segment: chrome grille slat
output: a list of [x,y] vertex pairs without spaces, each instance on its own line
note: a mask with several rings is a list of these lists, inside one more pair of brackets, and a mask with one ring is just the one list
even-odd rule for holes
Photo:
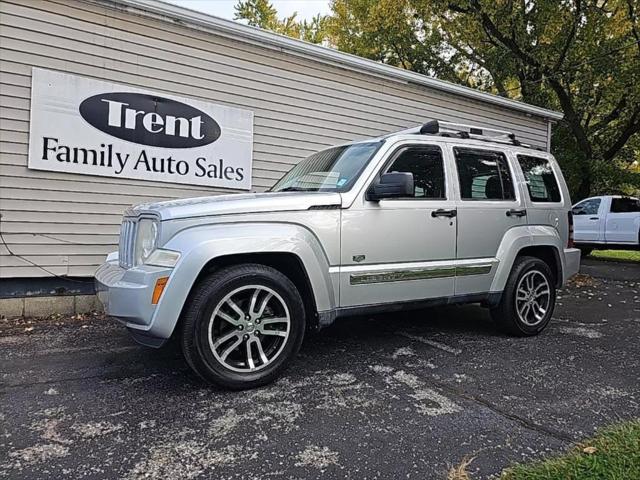
[[131,221],[130,224],[130,231],[128,236],[129,242],[127,248],[127,260],[129,267],[134,266],[134,253],[135,239],[137,228],[137,222]]
[[125,265],[125,266],[129,267],[128,255],[129,247],[130,232],[131,228],[131,222],[126,220],[125,225],[126,229],[124,241],[123,254],[124,252],[123,258]]
[[119,242],[119,263],[121,267],[127,269],[133,267],[135,236],[137,223],[135,220],[128,218],[124,218],[121,226],[121,230]]

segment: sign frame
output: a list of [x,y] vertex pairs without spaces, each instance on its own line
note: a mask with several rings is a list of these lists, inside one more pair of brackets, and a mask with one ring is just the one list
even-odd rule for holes
[[119,178],[251,191],[253,159],[253,123],[254,115],[252,111],[76,75],[33,67],[32,72],[28,165],[28,169],[114,178]]

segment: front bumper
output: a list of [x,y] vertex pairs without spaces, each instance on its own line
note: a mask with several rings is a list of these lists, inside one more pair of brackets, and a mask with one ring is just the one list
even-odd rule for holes
[[153,291],[157,280],[162,277],[170,277],[172,269],[168,268],[143,265],[126,270],[120,267],[117,261],[109,260],[97,269],[95,276],[95,283],[98,299],[103,304],[105,313],[125,324],[137,341],[146,345],[157,347],[161,346],[167,339],[164,335],[154,331],[154,321],[157,311],[157,306],[152,304]]
[[565,263],[563,271],[563,284],[565,284],[568,280],[579,272],[581,255],[581,251],[576,248],[565,248],[564,253]]

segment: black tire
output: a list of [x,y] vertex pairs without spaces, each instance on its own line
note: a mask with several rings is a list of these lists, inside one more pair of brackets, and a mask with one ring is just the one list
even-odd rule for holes
[[[504,332],[514,336],[533,336],[538,334],[546,328],[552,316],[555,305],[556,297],[555,278],[549,266],[539,258],[527,256],[517,257],[498,305],[491,310],[491,316]],[[542,278],[531,272],[537,272],[544,277],[549,288],[548,304],[544,314],[539,321],[526,323],[518,312],[516,304],[516,292],[521,281],[525,277]],[[542,280],[539,285],[544,288]],[[530,306],[530,310],[534,310],[534,306]],[[526,302],[524,299],[519,302]]]
[[[267,384],[276,379],[289,365],[298,352],[304,337],[305,327],[305,311],[299,292],[289,278],[273,268],[258,264],[242,264],[225,268],[208,275],[198,282],[187,301],[182,316],[182,331],[181,344],[183,353],[187,362],[196,373],[206,381],[230,389],[244,389],[253,388]],[[265,363],[256,371],[236,371],[222,362],[218,351],[214,354],[215,343],[210,338],[209,330],[215,325],[212,315],[218,307],[228,305],[222,301],[235,290],[246,288],[249,293],[249,286],[258,286],[277,293],[271,297],[276,303],[276,307],[285,308],[289,315],[288,335],[274,351],[277,351],[271,363]],[[244,337],[245,339],[237,349],[245,349],[244,357],[252,357],[246,353],[249,330],[245,321],[245,331],[228,341],[232,344]],[[235,328],[242,329],[241,325],[226,324],[220,320],[215,321],[222,322],[227,330],[218,334],[217,340],[226,335],[230,335]],[[237,368],[248,369],[254,365],[246,358],[245,366],[237,362]],[[261,341],[273,341],[263,333],[267,327],[263,324]],[[234,356],[239,358],[243,352],[234,350],[227,358]],[[256,333],[251,326],[251,334],[257,337],[260,332]],[[263,354],[263,347],[261,342],[259,353]],[[256,360],[260,361],[260,355],[256,355]],[[277,342],[278,338],[272,340]]]
[[583,247],[579,247],[579,248],[581,252],[581,257],[583,258],[589,256],[594,249],[593,248]]

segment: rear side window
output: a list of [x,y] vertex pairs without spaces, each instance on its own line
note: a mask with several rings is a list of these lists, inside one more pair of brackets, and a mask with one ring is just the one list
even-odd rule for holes
[[503,153],[454,147],[454,150],[459,179],[462,200],[514,200],[515,198],[512,176],[509,170],[507,159]]
[[560,190],[554,173],[548,160],[536,157],[524,155],[518,155],[518,159],[526,181],[530,197],[532,202],[561,202],[561,197]]
[[613,198],[611,206],[611,213],[633,213],[640,212],[640,200],[635,199],[631,198]]
[[598,214],[599,208],[602,199],[596,198],[592,199],[586,200],[580,203],[573,208],[573,215],[594,215]]
[[418,146],[416,147],[409,147],[401,151],[393,161],[387,172],[409,172],[413,174],[414,180],[414,198],[429,199],[445,199],[445,178],[442,151],[437,147],[433,146]]

